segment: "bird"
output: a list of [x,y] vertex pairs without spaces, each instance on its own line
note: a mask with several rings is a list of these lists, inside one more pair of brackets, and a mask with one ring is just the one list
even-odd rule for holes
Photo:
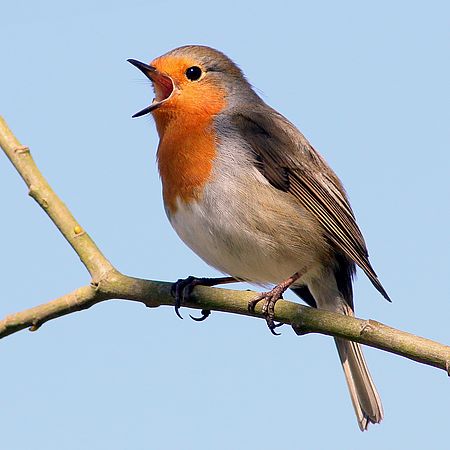
[[[275,334],[274,310],[277,302],[288,288],[310,306],[350,316],[354,315],[353,290],[352,285],[356,267],[360,267],[384,298],[391,301],[369,261],[367,247],[340,179],[294,124],[266,103],[255,91],[239,67],[225,54],[208,46],[186,45],[172,50],[156,58],[148,64],[134,59],[128,60],[152,82],[154,98],[150,105],[132,116],[137,117],[152,114],[158,135],[157,162],[162,185],[164,207],[169,221],[181,240],[207,263],[227,276],[220,278],[197,278],[192,276],[177,281],[173,286],[177,314],[185,296],[190,294],[194,286],[201,284],[209,286],[239,281],[274,287],[248,303],[251,312],[259,301],[263,302],[262,310],[270,330]],[[334,338],[359,426],[363,432],[372,423],[379,423],[383,418],[383,407],[359,344],[340,338]],[[282,79],[287,76],[272,66],[271,71]],[[203,311],[202,320],[208,316],[209,311]]]

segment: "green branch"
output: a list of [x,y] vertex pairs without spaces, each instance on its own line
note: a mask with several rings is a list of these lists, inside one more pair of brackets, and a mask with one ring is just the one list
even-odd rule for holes
[[[5,121],[0,116],[0,145],[28,186],[30,194],[44,210],[76,252],[91,275],[91,284],[77,289],[52,301],[27,310],[11,314],[0,321],[0,338],[4,337],[27,328],[34,331],[47,321],[89,308],[100,302],[113,299],[119,299],[137,301],[149,307],[158,307],[164,305],[174,306],[174,300],[170,292],[171,283],[132,278],[118,272],[105,257],[87,233],[75,219],[69,210],[48,184],[33,160],[28,148],[21,145],[9,129]],[[276,304],[275,319],[292,326],[297,334],[318,333],[344,338],[393,353],[447,371],[450,375],[450,347],[445,345],[392,328],[372,320],[363,320],[305,306],[282,300]],[[183,305],[192,308],[225,312],[262,318],[261,305],[257,306],[254,314],[247,312],[248,301],[256,296],[256,292],[209,288],[200,286],[195,288],[191,298]]]

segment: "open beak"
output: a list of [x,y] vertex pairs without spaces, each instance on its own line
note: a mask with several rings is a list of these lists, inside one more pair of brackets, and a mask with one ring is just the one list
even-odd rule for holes
[[175,89],[175,86],[172,78],[160,72],[154,67],[134,59],[128,59],[127,61],[143,72],[146,77],[152,81],[155,91],[155,97],[153,100],[152,104],[131,116],[134,118],[148,114],[160,106],[170,98]]

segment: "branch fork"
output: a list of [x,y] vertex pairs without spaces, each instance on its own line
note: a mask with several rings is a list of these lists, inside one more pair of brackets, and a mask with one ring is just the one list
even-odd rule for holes
[[[91,276],[91,283],[51,301],[20,312],[13,313],[0,320],[0,339],[27,328],[31,331],[36,331],[46,322],[68,314],[87,309],[98,303],[113,299],[129,300],[139,302],[151,308],[167,305],[173,306],[175,300],[171,294],[172,283],[134,278],[120,273],[106,258],[89,235],[77,221],[66,206],[52,189],[37,167],[27,146],[23,146],[15,137],[2,117],[0,117],[0,145],[29,188],[29,195],[39,204],[75,251]],[[292,326],[296,334],[320,333],[353,341],[403,356],[412,360],[442,369],[450,376],[450,347],[439,343],[392,328],[373,320],[363,320],[323,310],[319,310],[283,300],[278,300],[276,307],[274,319]],[[254,312],[248,312],[248,302],[256,297],[257,293],[250,291],[239,291],[197,286],[189,299],[183,306],[198,309],[205,309],[263,318],[261,305],[257,305]]]

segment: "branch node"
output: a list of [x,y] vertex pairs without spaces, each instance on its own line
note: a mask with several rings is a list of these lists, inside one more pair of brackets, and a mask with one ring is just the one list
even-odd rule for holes
[[28,328],[30,332],[34,332],[37,331],[41,326],[43,324],[36,320],[32,322],[32,326]]
[[29,187],[28,195],[37,201],[37,190],[35,186],[36,185],[30,184]]
[[445,367],[447,372],[447,374],[450,378],[450,360],[447,359],[445,363]]
[[29,189],[28,195],[32,198],[46,211],[49,207],[49,203],[46,197],[43,196],[43,192],[33,184],[30,184]]
[[363,335],[368,334],[374,331],[375,327],[375,322],[369,319],[370,320],[365,320],[361,328],[360,333],[359,331],[360,336],[365,336]]
[[74,226],[73,230],[75,237],[79,237],[85,234],[86,234],[84,230],[79,225],[75,225],[77,226]]
[[20,145],[22,146],[18,146],[13,149],[14,153],[21,155],[25,154],[29,154],[30,152],[30,151],[29,147]]

